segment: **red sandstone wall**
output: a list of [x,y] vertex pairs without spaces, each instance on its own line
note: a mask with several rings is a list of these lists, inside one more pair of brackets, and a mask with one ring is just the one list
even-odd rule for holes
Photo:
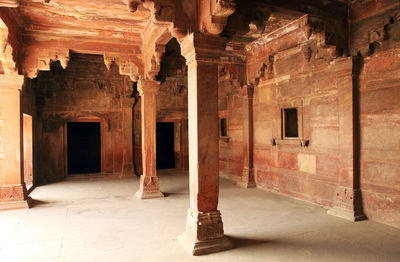
[[243,101],[244,97],[242,97],[239,79],[242,78],[244,67],[239,65],[225,64],[220,64],[219,69],[219,118],[227,118],[227,138],[221,137],[219,144],[219,171],[221,176],[237,181],[239,181],[241,177],[243,168],[243,126],[244,120]]
[[[306,25],[306,19],[300,19],[293,27],[292,32],[279,36],[271,41],[261,42],[256,47],[249,50],[247,68],[248,80],[254,84],[254,159],[255,175],[257,186],[263,188],[280,192],[291,196],[327,206],[333,205],[338,178],[339,162],[339,131],[338,88],[334,70],[333,57],[334,50],[330,47],[320,47],[317,43],[318,35],[310,37]],[[297,107],[299,111],[299,135],[305,140],[310,140],[308,148],[300,145],[300,141],[291,142],[281,141],[281,108],[290,108]],[[276,139],[276,145],[272,144],[272,139]]]
[[[361,185],[364,209],[368,218],[400,228],[400,124],[399,120],[400,108],[400,3],[396,1],[359,1],[353,4],[351,33],[353,37],[351,48],[354,52],[359,50],[365,56],[363,66],[361,67],[359,93],[360,99],[360,157]],[[369,44],[374,44],[374,50],[369,50]],[[380,32],[380,37],[374,32]]]
[[40,124],[38,128],[38,141],[40,150],[37,163],[38,167],[38,175],[40,182],[47,182],[64,176],[66,172],[64,147],[65,141],[65,122],[84,118],[96,118],[101,121],[102,151],[102,173],[121,175],[133,175],[132,123],[133,85],[128,77],[119,75],[117,66],[113,65],[109,72],[105,67],[102,56],[71,54],[71,59],[68,66],[64,71],[60,66],[54,68],[49,72],[41,72],[37,79],[32,80],[32,87],[36,90],[38,117]]

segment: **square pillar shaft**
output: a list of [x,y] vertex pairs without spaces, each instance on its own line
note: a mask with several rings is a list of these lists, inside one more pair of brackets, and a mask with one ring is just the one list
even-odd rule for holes
[[219,53],[225,48],[225,42],[221,38],[196,34],[191,34],[185,38],[181,45],[183,55],[188,65],[188,101],[189,135],[189,162],[190,192],[190,207],[188,211],[186,230],[177,240],[193,255],[199,255],[224,250],[231,247],[230,241],[224,236],[223,225],[221,215],[217,208],[219,192],[219,166],[218,92],[218,67]]
[[157,93],[160,87],[158,82],[153,80],[141,80],[138,84],[138,89],[141,96],[141,118],[142,140],[142,161],[143,173],[140,178],[140,188],[136,195],[139,199],[143,199],[163,197],[163,195],[160,191],[158,178],[156,174],[156,116],[157,106],[156,99]]
[[242,87],[243,99],[243,167],[242,178],[237,184],[244,188],[252,188],[256,187],[253,170],[253,93],[254,91],[252,86],[246,85]]
[[22,117],[20,109],[20,91],[23,83],[24,77],[19,75],[1,75],[0,78],[0,210],[22,208],[28,208],[30,200],[27,196],[27,192],[23,177],[21,160],[22,144]]

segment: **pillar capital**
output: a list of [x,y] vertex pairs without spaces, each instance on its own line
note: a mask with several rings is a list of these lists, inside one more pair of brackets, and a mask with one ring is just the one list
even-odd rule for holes
[[0,75],[0,89],[17,90],[21,90],[24,80],[24,76],[22,75],[13,74],[11,75]]
[[142,96],[145,94],[156,94],[160,88],[160,84],[158,81],[152,80],[143,79],[138,81],[138,91],[141,97]]
[[185,37],[181,44],[181,50],[182,54],[186,59],[187,64],[189,65],[194,62],[198,62],[219,63],[219,59],[222,53],[225,49],[225,40],[218,36],[209,35],[200,33],[191,33]]

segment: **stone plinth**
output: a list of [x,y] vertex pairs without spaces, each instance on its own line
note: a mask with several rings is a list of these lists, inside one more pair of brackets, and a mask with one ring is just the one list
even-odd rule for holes
[[223,225],[221,215],[219,211],[204,212],[198,213],[194,212],[189,208],[187,219],[186,231],[178,237],[179,243],[189,252],[193,255],[201,255],[226,250],[233,247],[232,242],[228,238],[224,236]]

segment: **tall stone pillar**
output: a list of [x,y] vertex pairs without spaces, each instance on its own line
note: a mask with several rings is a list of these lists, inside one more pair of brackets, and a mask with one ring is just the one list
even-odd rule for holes
[[143,173],[140,177],[140,188],[136,194],[139,199],[143,199],[163,197],[164,196],[160,191],[158,178],[156,174],[156,114],[157,108],[156,99],[157,93],[160,87],[158,82],[154,80],[140,80],[138,83],[138,88],[141,98],[141,119],[142,141],[142,163]]
[[189,34],[181,44],[181,51],[186,60],[188,67],[188,108],[189,130],[189,151],[190,207],[187,214],[186,231],[177,239],[192,255],[200,255],[219,251],[230,248],[231,242],[224,236],[223,225],[220,211],[217,209],[219,193],[219,165],[218,90],[218,66],[219,54],[224,48],[225,44],[223,39],[216,37],[199,34]]
[[243,95],[243,162],[243,171],[241,181],[236,182],[238,185],[245,188],[252,188],[256,187],[253,170],[253,91],[254,93],[253,86],[249,85],[245,85],[242,89]]
[[27,196],[27,192],[23,177],[21,160],[22,144],[22,131],[21,124],[22,116],[20,110],[20,91],[25,77],[18,75],[0,75],[0,210],[8,209],[25,208],[29,207],[30,200]]
[[358,66],[356,58],[348,57],[347,58],[337,59],[334,68],[336,72],[338,88],[339,112],[339,135],[340,157],[340,163],[338,179],[338,187],[336,191],[335,201],[335,205],[332,209],[328,210],[328,214],[334,215],[340,217],[353,221],[358,221],[366,218],[363,212],[360,185],[359,152],[359,138],[358,109],[357,97],[358,89]]

